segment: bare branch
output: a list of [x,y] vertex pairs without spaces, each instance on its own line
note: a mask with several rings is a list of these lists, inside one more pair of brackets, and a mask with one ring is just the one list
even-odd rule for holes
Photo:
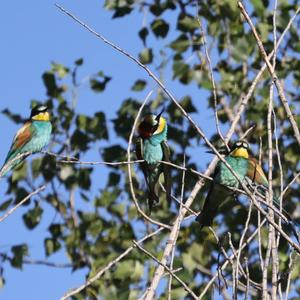
[[[62,296],[61,300],[65,300],[77,294],[96,281],[107,271],[110,269],[122,259],[130,253],[136,246],[134,245],[128,248],[121,254],[112,261],[110,262],[104,267],[97,272],[94,276],[90,278],[82,285],[78,287],[73,289]],[[166,228],[162,227],[161,227],[159,228],[153,232],[145,236],[136,243],[139,244],[150,238],[154,236]]]
[[140,246],[140,244],[135,241],[133,241],[134,245],[143,252],[151,258],[167,271],[167,272],[179,282],[189,294],[191,296],[195,299],[199,299],[198,298],[194,292],[180,279],[177,275],[164,264],[160,261],[148,251]]
[[293,129],[294,133],[294,135],[299,145],[300,145],[300,134],[299,129],[293,115],[289,106],[288,101],[285,96],[284,91],[279,81],[275,71],[272,65],[271,64],[267,54],[265,50],[261,40],[251,19],[248,14],[244,6],[241,1],[238,1],[238,5],[243,15],[247,21],[257,42],[261,55],[263,58],[267,66],[268,70],[277,89],[279,97],[286,112],[288,118]]
[[36,190],[32,192],[28,195],[16,205],[3,215],[0,219],[0,223],[6,219],[9,216],[18,208],[31,198],[33,196],[39,193],[45,189],[46,187],[46,185],[43,185]]

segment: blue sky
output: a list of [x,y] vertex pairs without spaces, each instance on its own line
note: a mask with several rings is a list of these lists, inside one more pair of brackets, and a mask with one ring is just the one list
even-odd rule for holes
[[[50,62],[54,61],[70,66],[77,59],[83,56],[85,64],[78,76],[82,78],[88,75],[102,70],[113,78],[104,94],[94,94],[90,92],[88,86],[82,87],[79,94],[78,110],[87,113],[92,113],[96,110],[103,110],[108,113],[108,117],[112,118],[124,98],[130,95],[129,89],[137,78],[145,78],[150,80],[145,73],[125,57],[108,47],[60,12],[54,5],[55,2],[46,0],[40,1],[36,0],[20,1],[11,0],[2,3],[0,13],[1,57],[1,73],[0,110],[7,108],[26,117],[30,113],[29,106],[31,99],[46,99],[44,87],[42,83],[41,76],[44,71],[50,68]],[[72,273],[67,269],[55,269],[47,267],[24,265],[23,272],[9,267],[5,269],[6,285],[0,291],[0,299],[41,299],[45,300],[57,299],[70,288],[79,285],[84,281],[85,272],[79,272]],[[69,1],[65,0],[58,3],[69,9],[104,35],[136,56],[142,45],[137,35],[143,21],[143,14],[133,14],[129,17],[118,19],[112,21],[110,13],[103,9],[101,1],[92,0],[88,1]],[[54,215],[45,213],[41,224],[33,231],[25,230],[21,216],[24,210],[20,209],[1,224],[0,250],[8,249],[11,245],[28,242],[32,259],[44,259],[43,240],[49,223]],[[17,128],[13,123],[0,113],[0,120],[2,141],[0,151],[0,161],[3,161]],[[202,109],[197,116],[197,120],[202,120],[205,125],[203,129],[210,133],[214,130],[212,113]],[[187,89],[166,78],[167,85],[179,99],[187,93]],[[206,100],[196,87],[189,87],[189,92],[199,93],[198,107],[206,107]],[[66,258],[62,252],[50,258],[51,261],[66,262]],[[3,196],[6,186],[4,181],[0,181],[0,191]],[[143,93],[138,94],[139,99],[143,100],[150,88]],[[194,149],[195,153],[204,155],[204,150]],[[209,156],[206,156],[201,167],[203,169]],[[91,159],[100,160],[97,152]],[[154,83],[149,86],[155,87]]]

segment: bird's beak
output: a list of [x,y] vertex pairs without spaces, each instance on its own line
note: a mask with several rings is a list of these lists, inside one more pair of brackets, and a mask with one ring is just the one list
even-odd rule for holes
[[156,116],[155,120],[159,123],[160,118],[165,109],[165,107],[163,107],[162,111]]

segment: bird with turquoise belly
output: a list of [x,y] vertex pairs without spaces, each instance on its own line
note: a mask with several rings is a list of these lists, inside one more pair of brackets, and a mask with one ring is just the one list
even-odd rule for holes
[[[200,224],[201,228],[207,226],[211,226],[214,218],[217,214],[219,207],[226,201],[232,197],[234,193],[232,189],[228,188],[239,188],[239,181],[222,161],[219,161],[216,167],[213,177],[213,181],[211,185],[208,193],[204,203],[203,209],[196,219]],[[243,141],[238,141],[234,146],[231,152],[225,157],[225,161],[231,166],[236,173],[240,180],[243,181],[247,174],[249,161],[248,160],[249,157],[248,152],[249,144]]]
[[[204,203],[203,209],[196,219],[200,223],[201,227],[211,226],[214,218],[217,215],[218,209],[223,203],[233,197],[234,192],[231,188],[238,188],[240,184],[239,181],[222,161],[219,161],[217,165],[213,176],[213,180]],[[261,166],[257,160],[249,155],[249,145],[245,140],[241,140],[234,143],[229,152],[224,147],[219,152],[226,155],[224,159],[233,169],[241,181],[247,180],[248,183],[252,183],[257,187],[261,187],[264,195],[266,195],[269,185],[268,181]],[[292,231],[299,243],[299,236],[296,229],[296,222],[291,217],[286,210],[282,209],[282,212],[287,219],[287,224]],[[273,205],[278,209],[281,208],[277,197],[273,197]]]
[[147,115],[143,118],[138,127],[139,138],[136,143],[136,155],[139,160],[145,160],[139,164],[143,172],[148,190],[148,201],[149,211],[151,214],[152,207],[159,202],[158,190],[159,184],[159,177],[163,172],[164,178],[164,186],[166,193],[166,198],[170,204],[171,198],[171,189],[170,166],[166,164],[161,163],[161,161],[169,161],[170,155],[170,151],[167,142],[167,121],[161,116],[162,112],[156,116],[152,114]]
[[46,146],[47,146],[50,140],[52,128],[50,117],[47,106],[43,105],[35,106],[31,111],[30,119],[19,129],[14,138],[10,149],[8,153],[3,166],[0,171],[1,176],[5,176],[9,171],[17,167],[28,155],[39,152]]

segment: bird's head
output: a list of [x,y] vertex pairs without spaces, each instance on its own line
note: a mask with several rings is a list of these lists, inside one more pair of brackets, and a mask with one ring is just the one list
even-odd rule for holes
[[143,118],[138,127],[138,131],[139,135],[143,138],[149,138],[154,135],[159,134],[165,129],[166,125],[167,124],[165,119],[161,116],[163,112],[163,109],[157,116],[150,114],[147,115]]
[[232,148],[231,149],[230,155],[234,157],[240,157],[247,158],[248,160],[249,154],[249,145],[247,141],[243,140],[238,140],[240,141],[235,142]]
[[34,107],[33,107],[31,111],[30,119],[32,120],[39,121],[49,121],[50,119],[50,113],[48,111],[48,107],[44,105],[38,105]]

